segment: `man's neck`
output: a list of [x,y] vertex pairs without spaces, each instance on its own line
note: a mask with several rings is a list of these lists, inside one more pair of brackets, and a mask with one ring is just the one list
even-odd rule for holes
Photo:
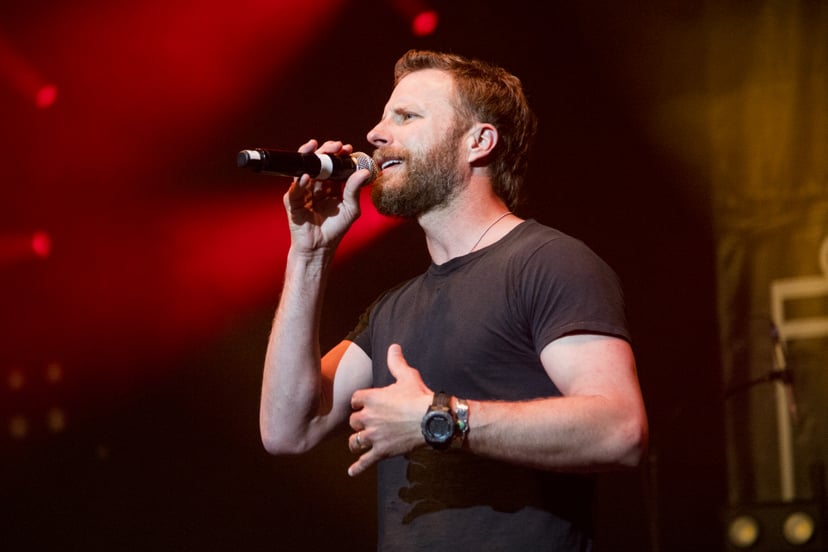
[[442,209],[430,211],[420,216],[418,222],[425,232],[428,250],[434,264],[442,264],[454,258],[462,256],[483,248],[499,240],[523,220],[510,213],[508,207],[498,198],[492,194],[462,194]]

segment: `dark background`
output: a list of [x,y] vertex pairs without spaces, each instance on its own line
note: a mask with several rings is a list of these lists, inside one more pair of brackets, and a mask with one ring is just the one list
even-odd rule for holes
[[[233,162],[239,148],[264,145],[293,149],[310,137],[346,140],[366,150],[365,134],[376,122],[391,89],[393,62],[409,47],[448,50],[500,63],[521,78],[541,123],[530,172],[529,202],[523,214],[582,238],[616,269],[624,283],[652,436],[649,460],[639,471],[600,477],[596,507],[599,550],[682,551],[717,550],[720,546],[719,514],[725,494],[710,183],[704,163],[690,163],[657,136],[659,106],[705,88],[705,29],[724,20],[739,23],[740,11],[687,2],[602,3],[433,1],[441,20],[433,35],[415,38],[393,2],[147,2],[135,8],[89,0],[70,3],[41,1],[0,8],[0,33],[5,45],[60,91],[53,106],[38,110],[8,76],[1,89],[0,232],[10,236],[45,229],[53,240],[48,259],[7,259],[0,267],[0,371],[23,375],[23,386],[3,385],[0,407],[5,422],[22,417],[29,424],[23,436],[4,431],[0,443],[0,548],[7,550],[370,550],[376,529],[373,476],[349,479],[345,432],[311,454],[295,458],[270,458],[260,446],[257,423],[261,367],[287,247],[281,199],[287,181],[242,173]],[[351,328],[362,309],[383,289],[424,269],[428,260],[419,228],[408,224],[383,228],[342,253],[331,278],[322,334],[323,346],[331,346]],[[704,159],[706,142],[689,127],[673,129],[689,142],[699,141],[698,159]],[[65,413],[65,426],[50,429],[44,421],[54,406]],[[48,366],[60,366],[59,382],[47,380]]]

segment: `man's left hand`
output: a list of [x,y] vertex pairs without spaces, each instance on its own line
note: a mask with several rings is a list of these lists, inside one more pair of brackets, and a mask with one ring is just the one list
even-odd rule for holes
[[387,354],[387,364],[390,372],[396,381],[388,387],[358,390],[352,396],[351,405],[354,410],[350,417],[350,425],[354,432],[349,438],[349,449],[361,456],[349,468],[348,473],[352,476],[358,475],[382,459],[407,453],[426,444],[421,431],[421,421],[433,398],[433,392],[424,383],[418,370],[408,365],[398,344],[391,344]]

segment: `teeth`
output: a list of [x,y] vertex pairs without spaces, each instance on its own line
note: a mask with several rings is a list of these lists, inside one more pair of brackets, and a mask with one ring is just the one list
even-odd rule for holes
[[390,160],[382,163],[381,167],[383,170],[390,166],[401,163],[399,160]]

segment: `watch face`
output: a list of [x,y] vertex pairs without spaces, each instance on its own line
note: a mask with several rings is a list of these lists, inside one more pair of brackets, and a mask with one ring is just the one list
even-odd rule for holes
[[454,420],[450,414],[443,412],[431,412],[426,421],[426,428],[429,439],[428,440],[442,443],[450,440],[453,435],[454,429]]

